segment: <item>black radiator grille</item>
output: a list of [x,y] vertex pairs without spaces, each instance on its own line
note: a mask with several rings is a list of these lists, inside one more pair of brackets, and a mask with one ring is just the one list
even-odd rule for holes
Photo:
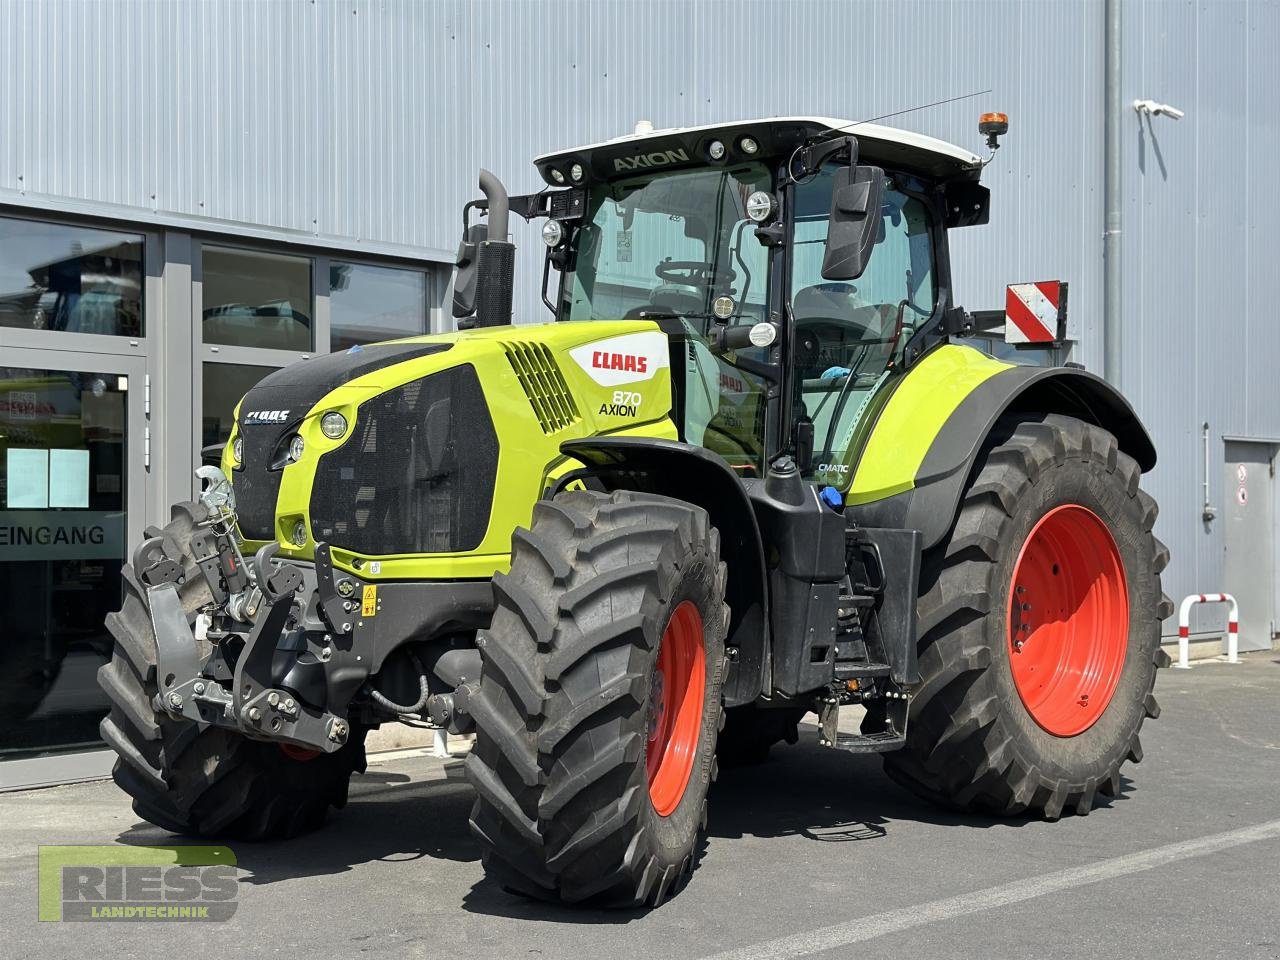
[[[317,356],[270,373],[246,394],[240,406],[238,427],[242,445],[243,466],[231,471],[239,526],[244,537],[255,540],[275,539],[274,519],[283,466],[272,469],[271,464],[278,463],[291,435],[316,402],[337,387],[376,369],[446,350],[450,345],[433,343],[394,343],[364,346],[339,353]],[[248,414],[263,411],[284,412],[284,423],[267,422],[245,423]]]
[[320,457],[309,507],[313,539],[366,555],[423,554],[472,550],[479,545],[488,527],[498,455],[497,439],[476,372],[469,364],[445,370],[385,392],[361,404],[352,434],[342,446]]

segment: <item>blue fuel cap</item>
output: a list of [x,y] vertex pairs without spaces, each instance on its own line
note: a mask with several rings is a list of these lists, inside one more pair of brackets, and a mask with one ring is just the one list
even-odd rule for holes
[[834,487],[828,485],[823,487],[818,494],[822,502],[834,510],[839,510],[843,505],[843,498],[839,490]]

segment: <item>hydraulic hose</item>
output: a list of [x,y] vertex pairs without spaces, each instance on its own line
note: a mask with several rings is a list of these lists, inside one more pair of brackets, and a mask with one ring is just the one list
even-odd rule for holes
[[414,704],[408,705],[397,704],[370,685],[369,690],[371,698],[378,706],[395,714],[412,714],[419,713],[425,708],[429,695],[429,689],[427,672],[416,653],[411,650],[407,650],[408,655],[419,674],[419,680],[420,696]]

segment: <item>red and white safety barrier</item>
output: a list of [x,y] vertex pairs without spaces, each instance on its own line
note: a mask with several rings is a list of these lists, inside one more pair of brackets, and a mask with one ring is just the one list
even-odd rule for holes
[[1187,595],[1182,601],[1179,608],[1179,658],[1176,667],[1186,669],[1190,667],[1189,658],[1189,618],[1191,607],[1198,603],[1228,603],[1227,663],[1238,663],[1238,603],[1232,595],[1224,593]]

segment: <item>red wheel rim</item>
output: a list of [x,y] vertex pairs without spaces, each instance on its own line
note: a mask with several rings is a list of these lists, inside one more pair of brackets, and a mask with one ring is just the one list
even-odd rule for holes
[[1090,728],[1105,711],[1119,683],[1128,643],[1129,621],[1127,586],[1122,560],[1111,532],[1098,516],[1085,507],[1072,504],[1055,507],[1038,521],[1023,545],[1013,571],[1008,622],[1009,653],[1013,679],[1022,702],[1036,723],[1049,733],[1061,737],[1075,736]]
[[309,761],[320,755],[320,751],[314,749],[302,747],[294,744],[288,744],[282,743],[277,745],[281,752],[291,759],[298,761]]
[[703,625],[699,610],[690,600],[680,603],[672,614],[660,642],[650,687],[646,768],[651,802],[659,816],[668,817],[679,805],[691,776],[701,733],[705,688],[705,655],[703,645]]

